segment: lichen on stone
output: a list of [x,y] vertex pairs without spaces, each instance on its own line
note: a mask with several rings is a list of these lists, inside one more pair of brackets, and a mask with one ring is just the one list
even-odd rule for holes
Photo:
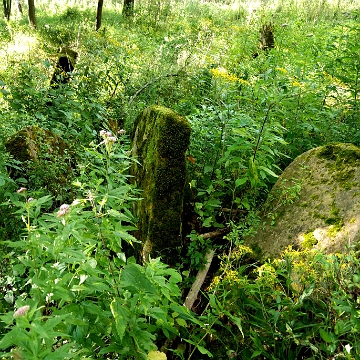
[[[281,175],[271,191],[261,213],[262,223],[266,221],[266,226],[259,228],[258,233],[252,238],[245,239],[245,244],[257,243],[262,249],[265,256],[278,256],[287,245],[300,246],[306,237],[304,245],[315,243],[314,236],[318,241],[315,247],[326,252],[341,251],[357,241],[360,234],[360,149],[351,144],[331,144],[312,149],[296,158]],[[301,190],[299,196],[290,203],[282,202],[284,192],[295,177],[301,181]],[[311,236],[308,229],[314,229]]]

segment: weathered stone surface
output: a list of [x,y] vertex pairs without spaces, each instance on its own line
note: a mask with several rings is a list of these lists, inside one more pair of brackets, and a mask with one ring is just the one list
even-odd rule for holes
[[165,261],[171,262],[171,252],[181,244],[181,229],[183,202],[183,194],[185,185],[186,165],[185,153],[189,145],[191,128],[187,120],[169,109],[158,106],[151,106],[143,111],[136,119],[131,137],[132,154],[136,157],[139,163],[133,166],[132,173],[138,186],[142,191],[142,199],[136,204],[135,213],[139,220],[137,237],[142,243],[142,259],[145,263],[150,257],[162,256]]
[[[262,223],[257,234],[253,237],[245,240],[247,245],[258,245],[264,256],[276,256],[290,244],[295,248],[310,248],[314,247],[328,253],[345,250],[351,244],[356,244],[360,239],[360,149],[351,144],[331,144],[313,149],[299,156],[284,171],[271,191],[261,213]],[[298,189],[299,195],[295,196]]]
[[12,155],[14,159],[22,162],[22,169],[12,173],[12,177],[22,177],[27,179],[30,186],[34,188],[43,187],[51,191],[54,195],[58,195],[60,190],[71,181],[70,151],[68,145],[59,137],[50,131],[42,129],[36,126],[29,126],[12,135],[5,143],[6,150]]

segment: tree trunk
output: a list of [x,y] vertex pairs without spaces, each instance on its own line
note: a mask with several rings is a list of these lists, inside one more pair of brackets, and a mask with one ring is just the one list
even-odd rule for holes
[[101,26],[102,16],[103,0],[98,0],[97,14],[96,17],[96,32]]
[[36,28],[36,24],[35,9],[34,0],[28,0],[28,13],[29,23],[32,27]]
[[7,21],[9,21],[11,12],[11,0],[3,0],[4,10],[4,17],[5,17]]
[[129,17],[133,16],[134,12],[134,0],[124,0],[124,3],[122,13],[123,16]]
[[18,11],[20,15],[24,15],[23,14],[22,6],[20,0],[16,0],[16,3]]

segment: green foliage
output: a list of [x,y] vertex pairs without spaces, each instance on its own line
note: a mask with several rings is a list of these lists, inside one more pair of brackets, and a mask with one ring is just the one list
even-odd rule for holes
[[192,135],[193,139],[189,152],[196,159],[190,170],[191,187],[195,188],[195,210],[202,220],[204,227],[222,227],[217,221],[218,215],[224,206],[231,209],[228,220],[232,219],[233,212],[238,210],[247,211],[254,205],[258,195],[263,189],[277,177],[278,168],[275,162],[280,153],[275,147],[285,143],[282,137],[283,127],[270,119],[271,105],[260,114],[262,117],[261,121],[252,118],[241,111],[237,106],[222,104],[219,108],[215,106],[204,107],[200,113],[189,118],[193,129]]
[[[189,119],[193,129],[188,161],[188,206],[196,212],[196,232],[191,234],[182,270],[200,270],[206,250],[215,246],[222,249],[239,245],[243,236],[254,231],[259,220],[256,214],[280,171],[299,154],[316,146],[335,141],[360,145],[359,113],[359,9],[354,1],[267,1],[256,3],[249,1],[137,1],[133,19],[122,19],[120,1],[104,2],[103,28],[94,32],[95,6],[87,1],[70,2],[54,1],[37,3],[37,31],[30,30],[25,17],[21,20],[13,14],[9,21],[0,21],[0,118],[1,159],[0,184],[0,234],[1,240],[0,275],[1,349],[3,358],[55,359],[78,358],[143,359],[179,334],[189,346],[173,349],[174,356],[184,359],[210,357],[212,351],[215,358],[359,358],[357,301],[358,255],[328,256],[306,252],[289,254],[281,261],[251,267],[248,253],[235,254],[222,266],[223,274],[215,280],[207,309],[198,320],[180,305],[180,276],[157,259],[144,266],[136,265],[126,254],[136,240],[133,236],[136,220],[132,214],[132,204],[139,193],[129,184],[127,170],[132,161],[125,153],[127,139],[114,143],[106,135],[98,137],[99,129],[106,128],[114,133],[123,128],[131,130],[135,118],[142,109],[154,104],[171,108]],[[3,145],[9,136],[30,124],[53,131],[67,142],[76,159],[75,181],[68,185],[59,184],[57,201],[49,196],[43,181],[51,173],[63,173],[64,164],[47,161],[46,152],[41,166],[35,166],[31,185],[24,179],[10,180],[8,168],[20,168],[21,164],[8,158]],[[70,81],[54,89],[49,86],[60,46],[77,50],[79,57]],[[272,22],[276,47],[266,52],[258,49],[259,28]],[[223,243],[217,245],[197,234],[228,226],[230,232]],[[300,184],[296,184],[281,195],[280,201],[291,202],[297,196]],[[72,205],[52,210],[65,200]],[[14,317],[14,309],[25,311],[23,315]],[[17,193],[19,186],[27,186],[28,190]]]
[[[86,150],[89,163],[82,170],[76,184],[85,196],[76,198],[71,205],[63,204],[56,213],[43,214],[42,208],[51,200],[49,196],[33,199],[26,188],[19,189],[3,206],[16,209],[14,214],[24,222],[24,230],[20,238],[2,242],[2,248],[7,250],[7,267],[2,268],[1,286],[3,290],[0,301],[3,314],[0,330],[3,336],[0,342],[1,356],[10,359],[16,353],[25,358],[50,359],[70,358],[74,359],[111,357],[125,359],[146,359],[148,351],[157,349],[156,340],[163,337],[170,339],[178,334],[178,328],[187,326],[186,320],[192,321],[192,317],[185,307],[178,305],[181,293],[178,285],[182,276],[156,258],[144,266],[137,265],[132,258],[126,259],[124,244],[132,245],[136,240],[129,232],[134,229],[134,220],[129,210],[134,199],[132,187],[126,181],[126,169],[131,161],[111,133],[104,131],[100,134],[104,141]],[[17,308],[15,313],[10,309]]]
[[216,342],[221,342],[223,337],[222,333],[230,329],[225,319],[231,319],[233,323],[230,327],[234,332],[240,323],[241,336],[237,336],[235,341],[230,341],[225,345],[240,359],[258,358],[277,359],[293,359],[306,358],[317,359],[333,357],[348,359],[357,358],[360,353],[359,334],[360,324],[357,313],[359,278],[357,267],[359,262],[358,253],[350,250],[349,254],[324,255],[317,251],[305,250],[300,252],[287,249],[282,258],[251,268],[247,265],[247,257],[252,251],[248,248],[241,246],[222,262],[220,277],[215,278],[212,287],[218,298],[216,305],[210,298],[210,303],[216,312],[219,306],[224,308],[222,322],[223,330],[219,329]]

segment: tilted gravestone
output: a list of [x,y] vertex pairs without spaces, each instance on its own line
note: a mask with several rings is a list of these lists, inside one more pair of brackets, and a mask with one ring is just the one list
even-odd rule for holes
[[171,254],[181,243],[181,232],[184,190],[186,177],[186,159],[185,154],[189,145],[191,128],[187,120],[169,109],[159,106],[152,106],[144,110],[136,119],[131,136],[132,155],[139,161],[133,165],[131,172],[138,186],[142,191],[142,199],[135,204],[135,215],[139,218],[137,237],[141,244],[141,253],[142,261],[147,262],[151,258],[162,256],[164,261],[171,263]]
[[66,84],[70,79],[70,75],[74,70],[75,65],[78,54],[74,51],[64,46],[60,51],[58,55],[58,59],[54,71],[54,73],[50,82],[50,86],[55,89],[59,87],[60,84]]
[[265,257],[278,256],[287,246],[291,245],[296,249],[320,249],[327,253],[346,250],[349,245],[357,245],[360,240],[360,149],[351,144],[331,144],[309,150],[296,158],[284,171],[271,191],[261,213],[262,224],[254,237],[249,237],[244,240],[247,245],[257,245]]

